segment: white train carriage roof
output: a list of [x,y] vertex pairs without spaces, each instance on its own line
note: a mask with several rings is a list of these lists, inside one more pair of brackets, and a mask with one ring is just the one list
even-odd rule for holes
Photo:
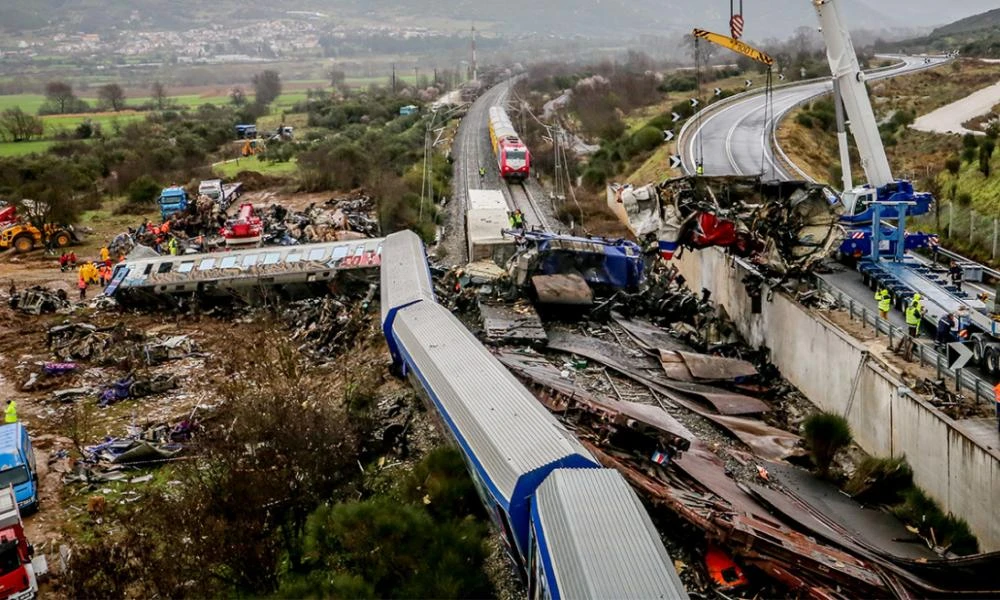
[[384,324],[391,310],[420,300],[435,301],[434,290],[426,258],[424,246],[418,235],[411,231],[406,230],[390,234],[383,242],[381,272],[381,317]]
[[505,211],[509,208],[503,193],[499,190],[468,189],[468,210],[501,210]]
[[219,282],[259,282],[262,277],[289,276],[306,281],[311,273],[380,266],[383,237],[286,246],[269,246],[200,254],[165,255],[127,260],[116,266],[115,279],[121,278],[115,289],[142,288],[162,288],[178,291],[187,290],[188,284]]
[[542,529],[536,532],[542,551],[543,566],[554,577],[560,597],[576,599],[687,599],[688,595],[646,510],[634,492],[618,472],[608,469],[561,469],[553,472],[537,490],[533,509],[534,519]]
[[417,366],[417,374],[460,443],[479,465],[494,493],[510,502],[521,479],[536,470],[549,465],[572,467],[595,466],[597,462],[570,433],[562,427],[524,386],[446,309],[435,303],[421,302],[399,311],[394,320],[393,333],[413,364]]

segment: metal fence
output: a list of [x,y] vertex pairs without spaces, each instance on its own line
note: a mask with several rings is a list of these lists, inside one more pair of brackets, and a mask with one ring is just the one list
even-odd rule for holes
[[[948,360],[947,355],[937,351],[933,345],[917,342],[913,346],[913,352],[921,366],[930,366],[936,370],[937,379],[951,379],[956,382],[955,389],[960,392],[969,391],[977,402],[993,402],[993,385],[965,369],[952,370],[948,368]],[[817,287],[837,299],[838,303],[846,308],[852,321],[860,321],[865,328],[872,327],[876,337],[883,335],[887,336],[890,349],[896,343],[907,336],[907,331],[880,317],[878,313],[861,304],[845,293],[821,279],[816,278]]]

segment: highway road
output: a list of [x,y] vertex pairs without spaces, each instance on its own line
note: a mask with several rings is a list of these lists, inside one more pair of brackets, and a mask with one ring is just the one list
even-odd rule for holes
[[[802,103],[831,92],[833,83],[828,79],[796,85],[790,85],[775,89],[772,95],[772,110],[767,110],[765,94],[760,93],[746,96],[714,110],[710,109],[685,135],[680,148],[684,168],[687,173],[694,173],[697,158],[703,154],[705,175],[751,175],[762,174],[767,178],[789,179],[804,178],[802,173],[787,173],[780,162],[775,159],[770,140],[774,128],[786,114]],[[938,65],[947,59],[934,57],[927,64],[924,57],[898,57],[903,63],[893,68],[870,73],[867,80],[887,78]]]

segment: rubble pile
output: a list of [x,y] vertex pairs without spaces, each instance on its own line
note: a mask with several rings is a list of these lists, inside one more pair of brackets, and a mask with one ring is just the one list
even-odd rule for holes
[[149,366],[186,357],[198,351],[197,345],[193,339],[185,335],[166,337],[148,336],[144,333],[133,330],[120,323],[110,327],[98,327],[89,323],[66,323],[50,327],[47,334],[47,346],[60,361],[87,360],[106,365],[117,364],[145,365]]
[[70,308],[70,304],[66,291],[62,289],[53,290],[40,286],[32,286],[20,291],[14,291],[10,296],[8,301],[10,308],[23,313],[35,315],[53,313]]
[[[198,423],[190,419],[184,419],[174,424],[158,423],[141,427],[128,425],[126,435],[119,437],[107,437],[100,443],[83,448],[83,459],[72,464],[70,473],[66,474],[63,479],[65,483],[77,482],[88,483],[129,480],[130,478],[125,469],[129,467],[147,467],[165,463],[177,458],[185,450],[185,443],[190,442],[199,429]],[[153,478],[148,474],[131,480],[133,482],[145,482]]]
[[299,344],[299,350],[317,359],[324,361],[351,346],[354,342],[372,323],[372,319],[367,310],[376,289],[373,284],[364,298],[359,299],[346,296],[329,296],[301,300],[288,303],[281,308],[279,315],[281,320],[292,330],[291,339]]

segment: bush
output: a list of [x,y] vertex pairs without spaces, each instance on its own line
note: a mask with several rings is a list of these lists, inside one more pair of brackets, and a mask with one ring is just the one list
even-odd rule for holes
[[802,112],[797,115],[795,121],[801,126],[810,129],[813,127],[813,119],[806,113]]
[[896,504],[903,501],[903,495],[913,484],[913,473],[904,457],[879,458],[873,457],[866,457],[845,486],[845,490],[853,497],[863,503],[882,504]]
[[646,126],[635,133],[632,137],[630,143],[633,151],[633,155],[651,151],[661,144],[663,140],[663,135],[661,131],[654,127]]
[[809,448],[814,463],[818,469],[821,476],[825,477],[829,475],[832,462],[837,453],[851,443],[852,437],[850,426],[845,418],[833,413],[825,412],[819,412],[808,417],[804,423],[804,437]]
[[934,540],[940,546],[948,547],[951,552],[960,555],[970,555],[979,552],[978,541],[972,533],[966,521],[949,514],[945,514],[934,500],[930,498],[919,488],[912,487],[905,494],[905,502],[892,510],[897,517],[920,530],[921,535],[930,540]]
[[160,185],[153,178],[148,175],[142,175],[128,186],[128,199],[129,203],[139,205],[149,205],[154,203],[162,189]]
[[961,166],[961,160],[958,158],[950,158],[946,160],[944,165],[946,170],[953,176],[955,176],[959,173]]

